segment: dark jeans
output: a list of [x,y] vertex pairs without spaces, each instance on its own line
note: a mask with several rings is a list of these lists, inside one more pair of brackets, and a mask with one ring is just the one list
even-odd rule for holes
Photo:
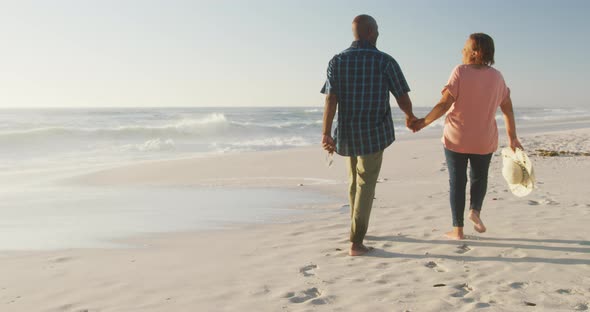
[[470,209],[481,211],[482,205],[487,189],[488,171],[492,155],[492,153],[484,155],[456,153],[445,148],[445,155],[449,173],[450,193],[450,201],[452,213],[453,227],[464,227],[464,215],[466,196],[467,172],[468,161],[470,165]]

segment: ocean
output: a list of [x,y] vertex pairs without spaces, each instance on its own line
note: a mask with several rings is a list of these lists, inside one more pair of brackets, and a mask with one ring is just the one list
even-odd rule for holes
[[[120,166],[141,161],[215,156],[221,154],[263,151],[320,145],[323,107],[274,108],[152,108],[0,109],[0,250],[93,247],[114,246],[113,239],[144,233],[183,231],[221,227],[227,223],[275,221],[279,215],[298,213],[285,208],[329,202],[334,200],[317,194],[310,196],[291,191],[255,189],[147,189],[127,188],[117,189],[63,186],[54,181],[104,168]],[[553,125],[581,123],[588,127],[590,110],[586,108],[515,108],[519,132],[537,128],[548,129]],[[404,127],[403,114],[394,106],[393,114],[397,138],[406,137],[412,133]],[[424,130],[436,135],[440,133],[443,123],[442,118]],[[418,116],[424,116],[430,108],[417,107],[414,112]],[[504,122],[498,112],[497,120],[500,128]],[[289,202],[292,207],[284,207],[284,202]]]
[[[219,154],[281,149],[317,145],[320,139],[323,109],[319,107],[302,108],[114,108],[94,109],[0,109],[0,172],[4,173],[61,171],[81,170],[108,165],[117,165],[143,160],[209,156]],[[518,128],[543,125],[550,123],[574,120],[590,116],[590,109],[515,108]],[[403,115],[397,108],[392,108],[397,137],[411,134],[404,126]],[[424,131],[440,131],[443,122],[442,117]],[[424,116],[430,108],[419,107],[414,109],[417,116]],[[503,121],[499,112],[497,121],[502,127]]]
[[138,160],[165,159],[184,157],[196,157],[218,154],[308,146],[317,142],[321,127],[322,111],[316,108],[156,108],[140,109],[127,108],[123,109],[51,109],[29,110],[0,110],[0,171],[41,170],[75,166],[80,169],[106,165],[116,165]]

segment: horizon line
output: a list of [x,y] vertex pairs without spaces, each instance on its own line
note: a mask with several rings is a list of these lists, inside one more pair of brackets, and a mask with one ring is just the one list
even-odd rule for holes
[[[136,109],[140,108],[145,109],[163,109],[186,108],[324,108],[323,104],[315,106],[294,105],[288,106],[283,106],[279,105],[275,106],[268,106],[264,105],[256,106],[228,106],[224,105],[218,106],[191,106],[187,105],[179,106],[16,106],[0,107],[0,110],[29,109]],[[515,108],[553,108],[557,109],[568,108],[586,108],[586,106],[567,106],[563,107],[551,106],[515,106]],[[413,108],[430,108],[435,106],[430,106],[414,105]],[[394,103],[391,107],[398,107]]]

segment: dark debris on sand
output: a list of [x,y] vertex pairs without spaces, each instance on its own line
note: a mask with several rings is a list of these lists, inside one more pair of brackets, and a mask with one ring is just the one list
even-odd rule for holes
[[576,152],[572,151],[554,150],[537,149],[534,154],[533,152],[531,155],[547,157],[572,156],[590,156],[590,152]]

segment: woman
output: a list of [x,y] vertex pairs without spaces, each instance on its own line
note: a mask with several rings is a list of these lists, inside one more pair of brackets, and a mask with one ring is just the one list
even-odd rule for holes
[[449,174],[450,186],[450,200],[454,230],[445,234],[451,239],[464,239],[463,229],[467,176],[467,166],[470,162],[470,211],[469,218],[474,224],[474,229],[481,234],[487,230],[481,219],[480,214],[487,187],[488,171],[492,154],[498,148],[498,133],[495,117],[498,105],[503,113],[510,147],[513,149],[522,147],[517,137],[510,93],[500,72],[490,66],[494,64],[494,45],[492,37],[482,33],[474,33],[468,38],[462,51],[463,63],[454,69],[447,84],[442,91],[442,98],[426,117],[415,122],[411,126],[414,131],[420,130],[447,113],[442,140]]

